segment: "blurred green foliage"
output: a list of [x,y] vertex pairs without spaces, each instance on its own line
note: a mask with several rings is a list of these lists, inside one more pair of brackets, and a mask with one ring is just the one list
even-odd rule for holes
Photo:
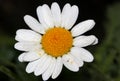
[[[95,59],[93,63],[85,63],[85,64],[81,69],[80,67],[80,71],[76,73],[71,72],[64,68],[61,74],[55,81],[67,81],[67,80],[71,81],[75,80],[73,81],[120,81],[120,3],[116,3],[116,4],[108,6],[106,12],[106,20],[104,20],[103,25],[105,29],[105,36],[101,43],[96,46],[96,50],[93,52]],[[26,63],[20,63],[17,58],[20,53],[14,49],[14,45],[15,41],[13,37],[6,36],[2,35],[1,37],[0,35],[0,80],[9,81],[42,81],[41,76],[37,77],[32,74],[27,74],[25,71],[25,69]],[[95,49],[91,50],[92,51]],[[53,79],[48,79],[51,80]]]

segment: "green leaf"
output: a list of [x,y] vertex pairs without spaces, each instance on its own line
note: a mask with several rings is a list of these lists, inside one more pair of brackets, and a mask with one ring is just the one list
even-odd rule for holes
[[4,66],[0,66],[0,71],[2,72],[9,77],[14,80],[18,81],[20,80],[17,80],[17,76],[16,78],[15,75],[11,70]]
[[[95,66],[98,68],[95,68],[99,70],[98,71],[102,73],[105,77],[108,77],[108,80],[106,81],[113,81],[111,80],[118,81],[119,81],[119,77],[120,77],[119,75],[120,73],[118,73],[120,69],[119,64],[120,66],[120,60],[118,60],[120,57],[120,3],[116,3],[112,5],[109,5],[107,8],[106,14],[107,18],[105,22],[104,21],[104,25],[106,33],[105,39],[102,42],[100,46],[99,44],[99,46],[95,53],[95,59],[96,61]],[[112,75],[113,72],[111,71],[115,71],[116,76],[114,78]],[[113,66],[113,64],[115,68],[112,67]],[[119,69],[114,69],[117,68]],[[116,80],[114,79],[117,78]]]

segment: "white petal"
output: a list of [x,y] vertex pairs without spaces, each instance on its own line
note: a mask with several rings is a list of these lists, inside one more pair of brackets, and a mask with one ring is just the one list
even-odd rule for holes
[[31,51],[26,53],[25,54],[23,58],[23,61],[33,61],[38,59],[42,57],[41,56],[45,55],[43,54],[45,53],[40,53],[40,56],[39,53],[34,51]]
[[23,58],[25,54],[26,53],[23,53],[19,55],[18,60],[21,62],[25,61],[23,59]]
[[44,5],[37,8],[37,11],[38,17],[41,23],[45,28],[54,27],[53,19],[51,11],[49,7],[47,6],[49,5],[44,4]]
[[48,68],[42,75],[43,80],[45,81],[49,79],[53,72],[55,68],[56,61],[55,57],[54,59],[53,57],[49,67]]
[[65,54],[62,58],[63,63],[65,67],[74,72],[75,72],[79,71],[79,67],[72,57],[68,54],[66,56]]
[[40,58],[45,54],[43,50],[39,50],[39,51],[34,52],[36,51],[25,52],[19,55],[18,60],[21,62],[32,61],[36,60]]
[[94,45],[98,43],[98,39],[93,35],[89,35],[91,36],[81,36],[77,37],[72,41],[74,41],[73,44],[74,46],[81,47],[85,47],[89,45]]
[[62,60],[61,57],[58,57],[56,62],[54,70],[52,75],[52,79],[54,79],[58,77],[62,70],[63,66]]
[[42,47],[41,46],[39,43],[33,42],[19,42],[17,43],[16,43],[14,47],[18,50],[23,51],[33,51],[38,50]]
[[37,65],[34,73],[36,76],[41,75],[44,71],[45,73],[45,71],[49,66],[51,62],[52,58],[51,56],[45,55],[47,56],[43,57],[43,60],[41,57],[41,61],[39,65]]
[[46,60],[47,60],[48,57],[45,53],[45,55],[41,57],[39,62],[34,71],[34,74],[37,75],[38,75],[37,70],[41,69],[41,68],[37,66],[42,65],[43,65]]
[[42,34],[46,33],[45,32],[45,28],[43,27],[42,26],[36,19],[29,15],[25,15],[27,16],[24,16],[24,20],[29,27],[33,30]]
[[94,58],[92,54],[88,51],[82,48],[77,47],[73,47],[71,50],[71,54],[77,58],[78,59],[82,60],[86,62],[92,62]]
[[82,34],[88,31],[93,28],[95,24],[94,20],[87,20],[85,21],[84,21],[78,24],[74,27],[73,28],[71,31],[72,32],[72,36],[74,36],[74,37]]
[[63,7],[62,14],[61,27],[65,27],[67,23],[68,18],[71,13],[70,14],[71,9],[71,5],[68,3]]
[[41,35],[31,30],[25,29],[21,29],[17,30],[15,39],[18,41],[26,41],[39,42],[41,41]]
[[81,67],[82,67],[84,63],[83,62],[82,60],[76,58],[74,55],[70,54],[69,54],[74,60],[80,68]]
[[26,71],[27,73],[31,73],[35,70],[36,66],[40,64],[40,60],[42,59],[38,59],[38,60],[28,63],[27,68],[26,66]]
[[65,23],[64,27],[69,30],[70,28],[71,30],[71,28],[75,23],[78,17],[78,15],[79,11],[77,6],[75,4],[74,7],[73,5],[68,13],[70,14],[67,14],[66,18],[67,16],[66,21],[62,21],[64,22],[65,22]]
[[42,7],[40,5],[37,9],[37,15],[40,22],[45,29],[48,27],[44,20],[43,14],[42,11]]
[[61,11],[59,6],[58,3],[54,2],[51,6],[51,10],[53,17],[55,26],[58,27],[62,26],[61,25]]

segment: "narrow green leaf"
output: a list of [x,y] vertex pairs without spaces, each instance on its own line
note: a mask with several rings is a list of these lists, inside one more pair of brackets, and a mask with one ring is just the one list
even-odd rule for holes
[[18,81],[16,78],[18,77],[15,77],[15,75],[11,70],[6,67],[1,65],[0,67],[0,71],[12,79]]

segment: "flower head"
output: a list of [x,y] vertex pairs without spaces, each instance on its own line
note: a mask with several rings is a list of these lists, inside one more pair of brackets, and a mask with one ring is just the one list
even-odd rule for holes
[[62,70],[63,66],[63,65],[70,70],[74,72],[80,71],[79,70],[79,68],[83,66],[83,62],[92,62],[94,58],[93,57],[91,53],[85,49],[83,48],[90,45],[94,45],[98,43],[98,39],[93,35],[88,36],[82,35],[84,33],[93,28],[95,24],[94,20],[87,20],[80,23],[74,26],[73,26],[75,23],[77,19],[79,11],[77,6],[75,5],[71,6],[70,4],[66,4],[63,8],[62,13],[59,6],[55,1],[51,6],[51,9],[45,4],[37,8],[37,13],[39,21],[39,22],[34,18],[29,15],[24,16],[24,20],[26,23],[32,30],[28,29],[21,29],[17,30],[15,39],[18,41],[15,45],[15,48],[21,51],[25,51],[25,52],[21,54],[18,58],[20,62],[29,62],[26,68],[26,72],[29,73],[35,72],[34,73],[36,76],[41,75],[42,75],[43,80],[47,80],[51,77],[54,79],[58,77]]

